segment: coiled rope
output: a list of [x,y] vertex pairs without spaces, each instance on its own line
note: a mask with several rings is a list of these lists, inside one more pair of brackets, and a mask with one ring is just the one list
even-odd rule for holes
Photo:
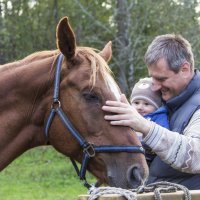
[[163,181],[165,182],[160,182],[152,183],[148,185],[141,186],[136,189],[127,190],[125,189],[113,187],[96,187],[92,186],[89,191],[89,196],[88,200],[95,200],[99,197],[103,195],[110,194],[118,194],[125,197],[128,200],[137,200],[137,198],[136,194],[146,193],[149,192],[153,192],[154,194],[154,199],[157,200],[162,200],[161,193],[168,193],[175,192],[179,190],[183,191],[184,195],[184,200],[191,200],[191,195],[188,188],[185,187],[185,186],[173,183],[167,182]]
[[89,195],[90,195],[88,199],[89,200],[95,200],[99,197],[106,194],[118,194],[123,196],[128,200],[137,200],[136,193],[131,191],[132,190],[121,189],[123,188],[109,187],[101,187],[97,188],[95,187],[91,187],[89,191]]

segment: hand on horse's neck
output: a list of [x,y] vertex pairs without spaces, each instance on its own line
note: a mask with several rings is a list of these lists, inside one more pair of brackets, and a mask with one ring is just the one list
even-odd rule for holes
[[15,63],[11,63],[11,68],[8,63],[5,69],[3,65],[0,71],[2,71],[0,79],[0,95],[1,99],[0,104],[0,122],[1,120],[0,129],[0,170],[7,166],[14,158],[18,156],[25,151],[33,147],[45,144],[44,132],[43,131],[43,126],[45,115],[48,111],[48,104],[50,104],[52,100],[52,92],[54,71],[51,69],[54,58],[50,56],[50,58],[43,60],[35,62],[22,66],[17,66],[19,62]]

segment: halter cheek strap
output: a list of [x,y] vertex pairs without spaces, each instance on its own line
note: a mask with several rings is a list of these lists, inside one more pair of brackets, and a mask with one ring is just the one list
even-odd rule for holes
[[140,153],[144,154],[144,150],[142,146],[121,146],[105,145],[97,146],[93,144],[87,142],[78,131],[77,131],[64,112],[61,106],[61,104],[59,100],[59,95],[60,77],[62,62],[64,55],[60,54],[57,61],[55,74],[54,87],[53,100],[50,112],[45,125],[45,134],[46,138],[48,138],[48,134],[50,127],[55,115],[57,114],[60,119],[65,127],[72,135],[77,141],[79,143],[83,150],[83,157],[81,166],[80,171],[75,161],[71,158],[70,158],[75,169],[80,179],[85,181],[84,185],[88,188],[92,187],[91,186],[91,185],[87,183],[85,175],[86,175],[87,166],[90,159],[90,158],[94,157],[96,153],[106,153],[125,152],[136,153]]

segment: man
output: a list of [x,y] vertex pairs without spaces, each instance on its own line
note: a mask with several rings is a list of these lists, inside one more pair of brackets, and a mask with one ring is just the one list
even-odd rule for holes
[[153,80],[153,84],[152,89],[155,91],[161,91],[163,102],[169,110],[170,130],[168,130],[154,123],[143,118],[128,102],[124,95],[121,96],[121,102],[113,101],[107,101],[105,106],[101,107],[105,111],[112,112],[112,115],[105,115],[105,119],[110,121],[112,125],[128,126],[137,131],[143,133],[144,141],[157,155],[151,164],[150,169],[149,183],[160,181],[167,181],[181,184],[190,189],[200,189],[200,72],[196,69],[194,69],[194,59],[190,43],[180,35],[169,34],[156,37],[147,49],[145,56],[145,61],[147,65],[149,74]]

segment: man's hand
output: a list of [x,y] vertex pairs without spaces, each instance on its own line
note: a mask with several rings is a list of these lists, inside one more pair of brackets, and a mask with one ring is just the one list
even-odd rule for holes
[[105,117],[104,118],[109,121],[111,125],[130,126],[134,131],[141,132],[145,137],[149,131],[151,126],[151,122],[142,117],[133,106],[130,105],[124,94],[122,94],[121,97],[121,102],[117,101],[106,101],[106,105],[102,107],[103,110],[109,112],[114,113],[116,114],[109,115],[105,115]]

